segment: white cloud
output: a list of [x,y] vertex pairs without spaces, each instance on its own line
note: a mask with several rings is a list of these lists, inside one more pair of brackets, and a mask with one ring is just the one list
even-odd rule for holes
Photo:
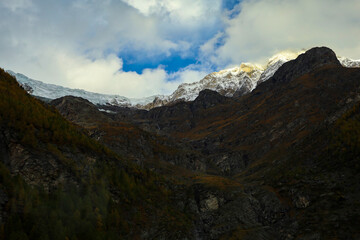
[[209,70],[204,69],[200,69],[194,68],[194,69],[190,66],[187,67],[179,70],[179,71],[169,75],[168,78],[172,80],[172,82],[176,84],[176,86],[177,86],[182,83],[190,83],[201,80],[203,78],[208,74],[209,74]]
[[[169,94],[174,90],[179,82],[167,82],[168,75],[165,70],[161,68],[151,69],[144,69],[141,74],[134,72],[124,72],[122,69],[122,60],[113,54],[97,59],[92,59],[69,52],[63,52],[63,50],[52,49],[48,51],[42,52],[42,56],[39,56],[36,64],[26,65],[31,67],[23,68],[29,77],[39,80],[46,79],[46,82],[61,85],[68,87],[83,89],[94,92],[113,94],[117,94],[129,97],[141,97],[159,94]],[[21,72],[15,67],[8,69],[13,69],[17,72]]]
[[241,9],[239,14],[232,18],[228,17],[226,21],[227,25],[223,33],[225,37],[223,45],[215,49],[210,47],[216,39],[211,40],[202,47],[203,54],[211,61],[219,66],[224,66],[230,64],[238,64],[244,61],[262,61],[277,52],[286,49],[293,49],[297,50],[317,46],[324,45],[333,49],[337,54],[354,58],[360,58],[360,2],[357,0],[340,1],[336,0],[275,0],[271,1],[265,0],[248,0],[240,3],[239,8]]
[[12,11],[16,11],[25,9],[30,8],[33,6],[31,0],[1,0],[0,3],[1,4],[5,7],[11,10]]
[[[79,88],[102,93],[114,93],[130,97],[138,97],[164,93],[171,93],[180,82],[182,74],[170,75],[160,66],[153,69],[144,69],[141,74],[123,71],[121,55],[124,51],[136,51],[141,57],[154,58],[160,55],[169,56],[174,52],[183,57],[193,56],[194,43],[188,40],[197,34],[189,34],[197,31],[201,24],[191,24],[192,20],[204,20],[204,16],[210,7],[204,8],[204,1],[200,4],[188,2],[186,6],[194,11],[184,12],[180,9],[185,6],[183,1],[167,1],[166,6],[166,13],[171,15],[171,19],[164,16],[157,10],[157,14],[144,14],[134,7],[119,1],[91,1],[79,0],[67,2],[52,0],[14,0],[10,1],[0,0],[0,31],[3,35],[0,39],[0,67],[23,73],[35,79],[50,83]],[[211,27],[213,22],[204,24]],[[217,18],[213,15],[212,22]],[[215,10],[220,14],[220,9]]]
[[[46,82],[93,91],[107,93],[115,93],[130,97],[147,96],[160,93],[171,93],[181,82],[191,82],[199,80],[214,68],[218,70],[228,65],[238,65],[244,61],[259,61],[285,49],[300,49],[320,45],[330,46],[340,55],[360,59],[360,14],[360,2],[356,0],[339,1],[333,0],[272,0],[244,0],[234,10],[228,12],[222,8],[222,0],[108,0],[104,1],[88,0],[63,1],[51,0],[0,0],[0,67],[23,73],[33,78]],[[170,74],[160,66],[150,69],[144,69],[140,74],[135,72],[126,72],[122,69],[124,54],[137,52],[139,58],[154,59],[167,56],[191,57],[198,60],[197,64],[186,67]]]
[[[144,16],[157,20],[158,34],[179,43],[180,42],[189,42],[192,48],[197,47],[219,30],[222,26],[222,22],[221,18],[222,14],[222,0],[153,0],[121,0],[135,9]],[[176,51],[183,48],[179,45]]]
[[148,16],[153,15],[164,17],[169,17],[165,20],[171,19],[169,20],[174,21],[180,24],[184,24],[189,25],[190,21],[193,25],[198,23],[196,21],[203,21],[208,20],[212,18],[217,17],[221,14],[221,0],[199,0],[195,1],[191,0],[121,0],[132,6],[138,10],[143,14]]
[[[114,55],[110,55],[105,58],[101,58],[96,60],[91,60],[82,57],[74,56],[68,53],[64,54],[59,52],[54,58],[56,66],[60,66],[58,76],[64,79],[71,79],[71,85],[76,88],[85,89],[95,92],[99,92],[113,94],[117,94],[130,97],[141,97],[162,94],[170,94],[176,89],[179,84],[186,82],[193,82],[202,79],[208,72],[193,66],[182,69],[175,73],[169,74],[161,67],[154,69],[144,69],[141,74],[134,72],[126,72],[122,70],[122,60]],[[55,83],[60,79],[53,79]]]

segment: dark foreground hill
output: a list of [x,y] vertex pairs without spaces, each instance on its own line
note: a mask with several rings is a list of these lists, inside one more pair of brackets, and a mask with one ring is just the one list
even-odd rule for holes
[[134,165],[123,156],[118,155],[89,137],[81,128],[65,120],[54,108],[45,105],[25,92],[10,75],[0,70],[0,171],[1,175],[0,190],[0,220],[1,224],[0,235],[2,239],[106,239],[141,238],[141,234],[148,232],[148,237],[163,236],[167,238],[179,238],[189,235],[191,224],[191,217],[184,211],[180,211],[170,198],[172,193],[168,187],[169,183],[160,176]]
[[343,68],[331,50],[323,47],[310,50],[282,66],[273,77],[259,85],[253,92],[238,98],[227,98],[208,90],[203,91],[195,101],[157,108],[147,111],[124,108],[108,107],[110,113],[102,112],[86,100],[69,96],[52,101],[49,107],[26,94],[9,75],[1,71],[0,87],[0,153],[2,157],[0,195],[2,235],[5,239],[220,239],[360,239],[360,201],[360,69]]

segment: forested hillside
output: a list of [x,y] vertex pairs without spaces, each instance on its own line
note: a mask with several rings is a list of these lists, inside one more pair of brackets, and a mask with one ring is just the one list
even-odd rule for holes
[[[20,88],[15,79],[0,69],[0,95],[1,165],[0,199],[1,209],[1,239],[107,239],[140,238],[140,233],[149,228],[153,229],[150,235],[162,234],[166,230],[166,236],[181,237],[191,224],[191,218],[184,213],[177,210],[169,198],[171,192],[167,187],[168,183],[162,177],[133,165],[123,157],[117,155],[110,150],[84,134],[80,128],[68,122],[54,109],[33,98]],[[20,147],[21,154],[27,155],[21,160],[15,156]],[[55,172],[49,176],[49,171],[53,171],[55,165]],[[17,161],[22,161],[21,165]]]

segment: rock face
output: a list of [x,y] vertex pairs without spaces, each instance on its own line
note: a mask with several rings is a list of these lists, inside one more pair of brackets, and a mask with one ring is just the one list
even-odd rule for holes
[[[229,189],[220,191],[213,188],[209,188],[199,185],[194,185],[194,193],[197,206],[195,209],[198,213],[198,218],[196,222],[196,235],[197,239],[218,239],[222,237],[229,239],[241,237],[245,239],[287,239],[289,234],[293,235],[296,233],[296,221],[287,216],[290,209],[287,205],[280,202],[275,194],[258,187],[248,187],[242,188],[233,186]],[[283,225],[289,226],[294,225],[295,227],[290,227],[284,230]]]
[[211,194],[210,194],[207,199],[203,200],[203,204],[202,204],[204,207],[200,209],[201,212],[217,210],[219,207],[219,203],[217,197]]
[[75,182],[74,176],[65,168],[64,169],[58,158],[49,152],[36,150],[32,150],[20,144],[18,138],[19,136],[8,129],[3,129],[0,133],[0,154],[2,162],[8,166],[11,173],[17,175],[19,173],[28,184],[42,186],[48,191],[58,185],[71,182]]
[[218,104],[226,102],[228,98],[225,97],[214,91],[208,90],[204,90],[200,92],[198,96],[193,103],[193,108],[202,108],[206,109],[214,106]]

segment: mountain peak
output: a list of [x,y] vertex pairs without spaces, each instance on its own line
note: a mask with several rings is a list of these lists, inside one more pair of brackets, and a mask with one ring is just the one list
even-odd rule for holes
[[276,71],[272,78],[272,82],[287,82],[316,68],[329,64],[333,64],[341,66],[341,65],[334,52],[330,48],[324,47],[316,47],[311,49],[300,55],[295,59],[285,63]]
[[221,70],[218,72],[211,73],[211,75],[224,76],[228,75],[229,74],[233,75],[237,75],[242,72],[244,72],[250,74],[256,71],[263,71],[264,69],[261,65],[257,64],[250,63],[246,62],[248,63],[241,63],[239,67],[228,68],[223,70]]
[[311,65],[310,64],[314,66],[314,68],[317,67],[327,64],[332,64],[341,65],[334,51],[329,48],[325,47],[314,47],[299,56],[297,61],[304,64]]
[[282,51],[274,55],[268,60],[267,67],[271,65],[277,63],[275,62],[281,61],[286,62],[294,59],[300,55],[301,54],[305,52],[306,51],[300,51],[284,50],[286,51]]
[[218,92],[207,89],[200,91],[199,95],[194,101],[194,105],[197,106],[202,106],[202,108],[209,108],[221,103],[225,102],[228,98],[218,93]]
[[[51,99],[62,97],[67,95],[71,95],[85,98],[95,105],[107,106],[105,105],[124,107],[131,107],[141,109],[149,109],[174,103],[180,101],[194,101],[201,91],[205,89],[213,90],[226,97],[235,97],[244,95],[252,91],[261,83],[273,77],[280,67],[283,66],[290,69],[289,76],[296,72],[299,75],[325,64],[341,64],[345,67],[360,67],[360,60],[354,60],[342,57],[337,58],[335,54],[331,49],[324,47],[312,48],[308,52],[300,51],[292,51],[290,50],[282,51],[272,56],[265,65],[250,63],[242,63],[235,67],[222,70],[208,74],[202,79],[196,82],[180,84],[176,90],[170,95],[159,95],[139,99],[129,98],[117,95],[111,95],[88,92],[83,90],[67,88],[30,79],[24,75],[8,71],[11,75],[15,76],[17,80],[27,92],[35,96]],[[274,79],[278,78],[284,80],[288,79],[280,71]],[[291,61],[299,56],[297,60],[299,64],[293,69]]]

